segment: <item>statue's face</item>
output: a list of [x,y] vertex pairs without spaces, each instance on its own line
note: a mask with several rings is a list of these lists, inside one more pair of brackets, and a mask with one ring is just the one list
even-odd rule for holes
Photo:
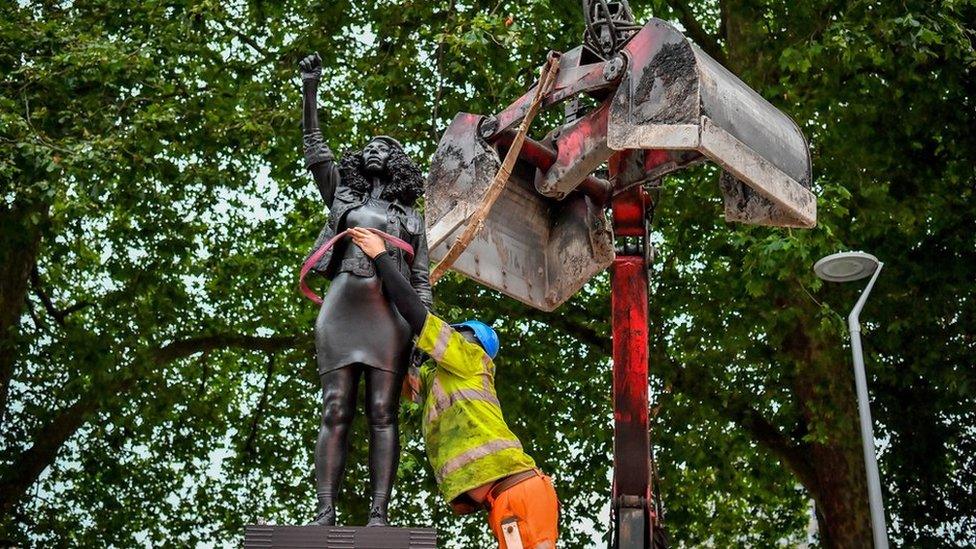
[[364,166],[367,173],[378,175],[384,171],[388,159],[390,155],[390,145],[386,142],[382,140],[372,140],[363,150]]

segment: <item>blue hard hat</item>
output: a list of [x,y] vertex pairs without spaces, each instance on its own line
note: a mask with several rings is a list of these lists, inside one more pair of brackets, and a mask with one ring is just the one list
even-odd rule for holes
[[455,329],[460,328],[468,328],[472,330],[477,340],[488,355],[493,359],[497,354],[500,344],[497,333],[488,325],[478,320],[469,320],[464,322],[452,325]]

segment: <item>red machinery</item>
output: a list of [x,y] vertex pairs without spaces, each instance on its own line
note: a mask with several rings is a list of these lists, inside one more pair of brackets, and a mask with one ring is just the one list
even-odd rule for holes
[[[654,18],[643,26],[635,25],[626,2],[584,0],[587,28],[583,45],[561,55],[555,84],[543,99],[542,108],[566,102],[565,122],[540,140],[526,139],[510,179],[477,236],[452,265],[454,270],[541,310],[552,311],[579,290],[594,274],[611,267],[613,343],[614,447],[614,538],[620,548],[651,548],[656,517],[652,503],[648,425],[647,233],[650,202],[644,186],[674,171],[708,159],[722,167],[721,187],[727,220],[778,226],[811,227],[816,223],[816,199],[810,191],[810,162],[807,144],[796,124],[665,22]],[[426,220],[431,258],[439,262],[475,211],[536,91],[532,89],[493,117],[459,112],[444,134],[432,161],[426,189]],[[585,96],[592,107],[581,106],[577,100]]]

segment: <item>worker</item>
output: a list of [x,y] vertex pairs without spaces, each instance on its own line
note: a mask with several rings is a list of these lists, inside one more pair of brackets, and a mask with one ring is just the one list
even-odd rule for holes
[[417,401],[423,404],[422,428],[427,454],[441,492],[457,514],[466,514],[487,508],[489,525],[501,549],[552,549],[557,542],[559,506],[552,480],[541,472],[505,423],[495,389],[495,365],[493,361],[499,347],[497,333],[486,324],[475,320],[451,325],[429,312],[410,284],[399,271],[382,238],[366,229],[352,228],[351,238],[373,261],[388,296],[417,338],[417,347],[431,356],[435,364],[425,366],[421,371]]

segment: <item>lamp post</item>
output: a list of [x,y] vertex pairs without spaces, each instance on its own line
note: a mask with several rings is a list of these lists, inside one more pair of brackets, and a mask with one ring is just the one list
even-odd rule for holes
[[818,277],[826,281],[835,282],[847,282],[859,280],[870,276],[871,278],[848,316],[848,326],[850,331],[863,453],[868,486],[868,493],[874,543],[875,549],[888,549],[888,541],[880,481],[877,464],[872,421],[866,379],[860,333],[859,315],[884,265],[875,256],[861,252],[841,252],[824,257],[815,263],[814,270]]

